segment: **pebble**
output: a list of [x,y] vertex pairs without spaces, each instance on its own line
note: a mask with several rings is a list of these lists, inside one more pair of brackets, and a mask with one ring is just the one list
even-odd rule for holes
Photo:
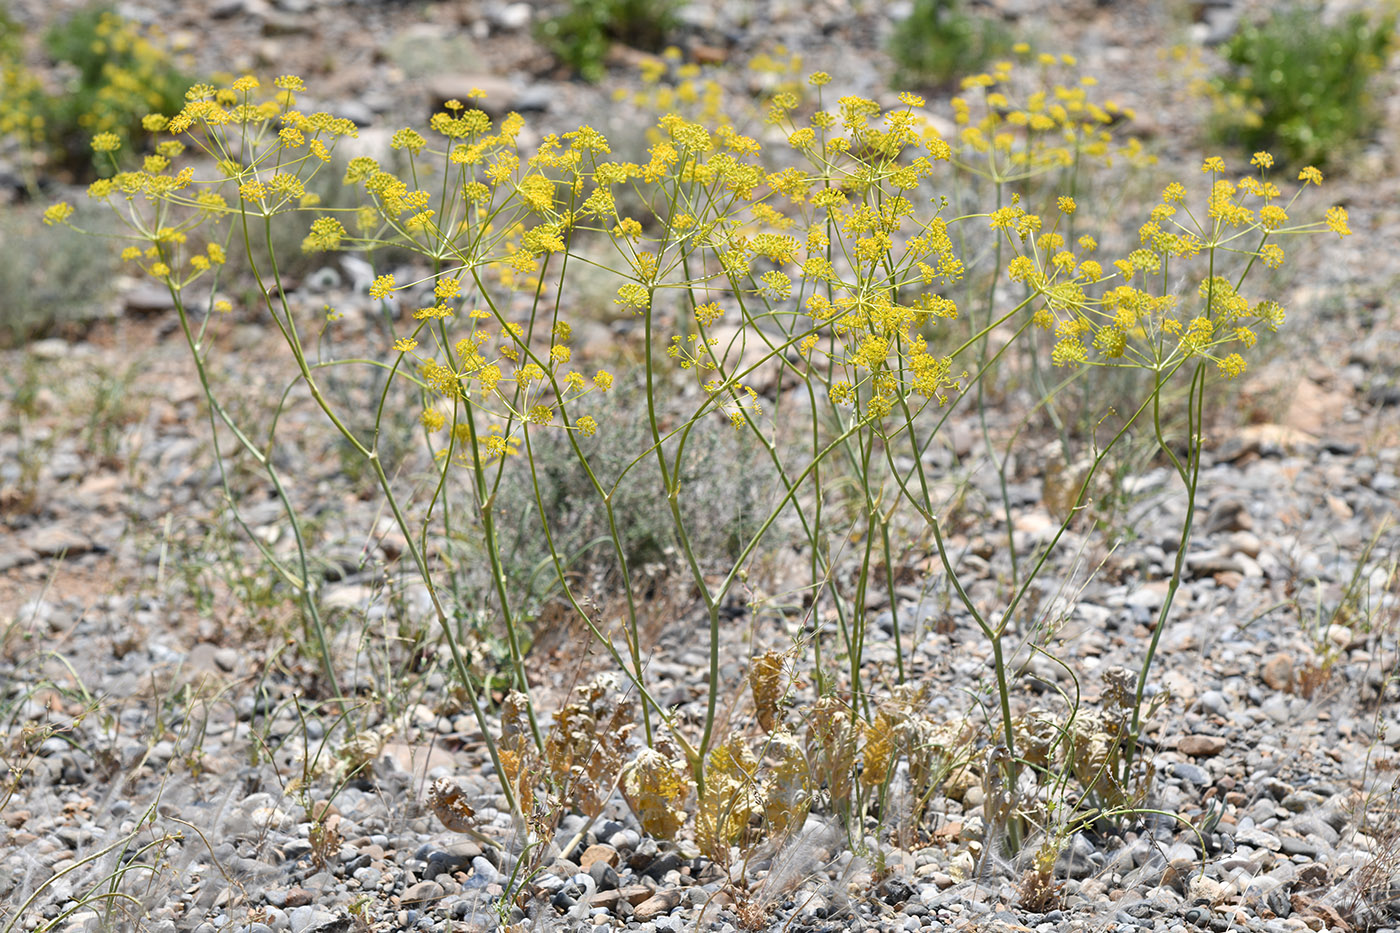
[[1211,782],[1210,773],[1200,766],[1183,762],[1171,763],[1168,770],[1170,774],[1197,787],[1207,787]]
[[1224,751],[1228,743],[1224,737],[1204,735],[1188,735],[1178,741],[1177,747],[1180,752],[1195,758],[1211,757],[1219,754]]

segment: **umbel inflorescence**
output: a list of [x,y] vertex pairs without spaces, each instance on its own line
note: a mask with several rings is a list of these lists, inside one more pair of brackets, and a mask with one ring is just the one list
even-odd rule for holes
[[[455,101],[430,121],[428,138],[409,128],[394,134],[391,146],[407,155],[408,170],[395,175],[367,156],[350,160],[343,180],[364,192],[364,207],[311,219],[303,250],[370,250],[388,243],[413,248],[436,264],[431,305],[417,309],[394,345],[431,392],[424,425],[453,432],[449,447],[472,458],[502,455],[521,424],[553,424],[591,435],[586,396],[611,384],[607,372],[584,374],[571,365],[570,326],[562,317],[529,334],[492,304],[492,284],[523,290],[565,286],[555,276],[584,237],[607,240],[626,283],[617,289],[616,306],[644,315],[663,292],[679,294],[691,313],[667,350],[681,365],[703,374],[706,391],[738,422],[762,408],[711,333],[727,317],[774,322],[781,337],[771,345],[859,419],[878,425],[899,406],[916,410],[960,388],[949,358],[931,353],[924,335],[934,321],[958,316],[947,288],[965,274],[949,226],[981,220],[1007,240],[1006,277],[1025,287],[1024,313],[1056,335],[1053,363],[1167,368],[1187,357],[1209,356],[1226,376],[1239,375],[1260,328],[1277,329],[1284,312],[1272,299],[1251,300],[1214,267],[1225,251],[1275,269],[1284,261],[1282,240],[1320,226],[1289,221],[1296,190],[1284,201],[1265,152],[1252,160],[1259,173],[1231,180],[1220,158],[1205,161],[1206,196],[1193,208],[1183,183],[1170,184],[1140,231],[1140,247],[1122,257],[1100,259],[1091,234],[1067,242],[1063,231],[1076,199],[1061,195],[1048,216],[1025,209],[1016,195],[1002,208],[950,218],[947,197],[929,193],[948,178],[934,167],[971,168],[978,157],[1006,184],[1080,156],[1106,157],[1119,110],[1088,101],[1085,86],[1035,93],[1019,108],[999,89],[1012,77],[1009,63],[966,82],[986,111],[974,122],[967,98],[953,99],[959,138],[948,141],[929,128],[917,95],[901,95],[902,108],[885,113],[871,100],[847,96],[823,109],[824,74],[810,76],[817,107],[799,120],[800,95],[784,90],[771,100],[767,121],[788,131],[788,153],[807,164],[772,170],[759,143],[722,122],[711,128],[669,113],[658,121],[646,162],[615,161],[605,136],[588,126],[546,139],[528,155],[515,144],[524,122],[514,114],[494,125],[483,111]],[[307,182],[329,166],[335,141],[356,131],[350,121],[295,110],[301,80],[287,77],[262,99],[252,77],[223,88],[195,86],[179,114],[147,117],[145,127],[163,137],[139,169],[93,183],[89,196],[112,201],[130,225],[130,243],[122,255],[174,289],[183,289],[224,261],[217,235],[191,249],[190,234],[211,222],[315,212]],[[1204,255],[1208,265],[1190,293],[1174,294],[1168,284]],[[188,147],[212,160],[212,175],[172,166]],[[460,417],[467,400],[498,430],[473,433]],[[618,191],[638,190],[646,212],[620,213]],[[389,274],[376,280],[370,294],[382,298],[405,286]],[[1344,235],[1346,211],[1334,207],[1323,224]],[[111,152],[121,140],[108,132],[93,139],[96,152]],[[64,221],[72,209],[56,204],[46,219]],[[1321,182],[1310,167],[1298,175],[1305,184]]]

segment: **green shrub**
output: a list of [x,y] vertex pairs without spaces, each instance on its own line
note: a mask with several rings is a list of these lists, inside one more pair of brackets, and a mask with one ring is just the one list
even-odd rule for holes
[[[41,250],[26,250],[25,244],[34,242],[43,230],[40,207],[32,204],[20,204],[0,211],[0,296],[0,347],[17,346],[28,341],[49,336],[71,337],[82,332],[105,313],[113,281],[120,271],[120,262],[108,252],[95,251],[79,239],[54,240]],[[102,235],[115,234],[121,227],[111,215],[83,205],[74,218],[86,228]]]
[[113,171],[110,159],[96,159],[89,142],[97,133],[113,133],[119,138],[122,152],[130,154],[140,150],[131,144],[142,136],[141,120],[147,113],[176,113],[184,103],[184,91],[191,83],[155,30],[145,30],[103,5],[85,7],[44,33],[43,50],[56,63],[66,66],[72,77],[57,93],[47,93],[38,79],[23,66],[18,31],[9,25],[3,30],[11,40],[0,46],[0,135],[19,139],[41,165],[88,178]]
[[659,51],[676,25],[677,0],[569,0],[567,9],[561,14],[543,22],[537,30],[537,36],[562,63],[589,81],[598,81],[603,77],[605,55],[614,41],[649,51]]
[[1377,114],[1369,88],[1393,47],[1396,19],[1394,12],[1379,16],[1358,11],[1327,25],[1319,3],[1289,5],[1276,10],[1263,24],[1245,24],[1221,49],[1230,71],[1214,83],[1215,110],[1212,129],[1217,140],[1243,146],[1250,151],[1268,149],[1298,165],[1336,161],[1337,155],[1363,136],[1376,124]]
[[899,24],[889,46],[889,52],[897,65],[896,82],[902,86],[929,87],[944,86],[959,77],[980,71],[988,60],[1007,51],[1012,44],[1009,32],[1000,22],[966,13],[958,0],[915,0],[911,14]]

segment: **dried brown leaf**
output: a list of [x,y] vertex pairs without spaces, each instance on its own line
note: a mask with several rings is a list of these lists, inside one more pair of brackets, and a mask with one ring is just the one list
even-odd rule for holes
[[711,751],[706,772],[705,791],[699,802],[696,818],[696,841],[702,852],[717,863],[727,864],[729,847],[743,840],[751,821],[764,812],[764,795],[756,776],[760,765],[742,735],[735,733]]
[[779,707],[788,685],[787,658],[783,652],[770,650],[752,659],[749,677],[758,723],[767,732],[772,732],[778,722]]
[[428,807],[447,829],[454,832],[467,833],[475,830],[475,811],[467,801],[465,793],[457,782],[448,778],[438,778],[429,786],[426,797]]
[[530,814],[534,802],[535,770],[531,766],[533,759],[532,749],[520,750],[500,748],[498,752],[502,773],[515,795],[516,803],[522,814]]
[[859,731],[846,704],[831,696],[823,696],[814,703],[808,717],[807,739],[813,779],[826,786],[831,799],[835,801],[846,799],[850,794],[858,745]]
[[688,772],[657,749],[643,749],[624,774],[621,786],[625,798],[647,834],[660,839],[673,839],[685,821],[684,804],[691,791],[691,779]]
[[898,757],[900,724],[890,716],[890,712],[881,708],[873,722],[860,724],[863,743],[862,755],[863,765],[859,779],[861,784],[867,788],[879,787],[886,781]]
[[556,783],[584,814],[594,817],[600,813],[612,791],[627,757],[629,736],[635,727],[635,699],[620,689],[619,680],[614,673],[599,674],[582,689],[580,698],[559,711],[545,741],[545,755],[548,768]]
[[795,736],[785,728],[772,733],[768,743],[768,754],[777,760],[764,784],[764,816],[766,829],[770,835],[781,835],[794,828],[800,828],[805,821],[811,802],[809,766],[807,760]]

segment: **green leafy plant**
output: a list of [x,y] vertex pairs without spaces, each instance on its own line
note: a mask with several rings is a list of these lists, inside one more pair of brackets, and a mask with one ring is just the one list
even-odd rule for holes
[[1013,44],[1009,30],[997,20],[965,12],[962,0],[915,0],[910,15],[898,24],[887,48],[896,65],[896,83],[906,86],[925,87],[940,87],[981,70],[990,59],[1008,52]]
[[175,113],[184,103],[183,93],[191,81],[156,29],[146,29],[116,13],[112,5],[103,4],[84,7],[44,33],[42,44],[46,54],[70,73],[67,86],[52,94],[21,64],[21,42],[11,39],[0,48],[0,134],[15,137],[31,152],[41,171],[63,170],[84,179],[114,171],[112,160],[94,153],[88,144],[95,134],[112,133],[129,154],[135,150],[133,143],[142,138],[141,119],[148,113]]
[[603,77],[607,53],[612,43],[617,42],[648,51],[659,51],[677,24],[678,0],[568,0],[566,10],[544,21],[537,27],[537,36],[564,65],[587,80],[595,82]]
[[[192,89],[183,110],[150,126],[208,152],[222,169],[201,178],[154,166],[93,184],[88,192],[131,217],[124,259],[169,289],[213,419],[284,506],[295,550],[259,549],[300,600],[333,697],[339,695],[308,555],[311,540],[280,475],[275,427],[257,435],[224,404],[208,363],[221,325],[216,302],[192,303],[221,277],[236,239],[290,355],[291,378],[369,471],[402,538],[403,564],[417,574],[526,849],[539,845],[560,788],[589,787],[590,809],[619,787],[650,833],[672,837],[691,824],[697,846],[717,863],[765,834],[781,835],[824,786],[855,836],[900,783],[914,824],[936,788],[968,768],[970,744],[982,742],[988,821],[1013,852],[1043,819],[1022,795],[1026,769],[1117,816],[1138,809],[1153,774],[1137,745],[1155,705],[1144,700],[1156,649],[1183,577],[1200,483],[1208,403],[1222,380],[1240,375],[1262,332],[1283,323],[1283,307],[1246,287],[1253,269],[1281,264],[1280,235],[1349,232],[1344,208],[1307,223],[1289,217],[1303,186],[1322,182],[1315,167],[1277,181],[1266,152],[1238,182],[1218,156],[1204,160],[1197,192],[1169,183],[1129,251],[1101,258],[1074,196],[1057,192],[1062,171],[1129,150],[1111,138],[1121,112],[1090,97],[1087,82],[1044,88],[1046,68],[1021,71],[1010,61],[969,79],[952,106],[962,131],[949,142],[923,120],[924,99],[904,93],[895,109],[849,95],[828,110],[825,73],[772,96],[766,120],[788,135],[771,153],[725,120],[707,126],[668,112],[642,162],[615,161],[606,135],[586,125],[521,152],[519,115],[499,121],[455,101],[429,121],[432,139],[409,127],[392,136],[408,167],[393,172],[368,156],[349,161],[343,179],[364,201],[358,209],[323,210],[303,198],[352,122],[294,109],[301,79],[283,76],[268,95],[254,78]],[[1140,425],[1187,494],[1175,567],[1140,668],[1115,679],[1111,710],[1018,717],[1017,673],[1005,645],[1114,450]],[[954,545],[949,486],[925,454],[959,405],[983,405],[999,359],[1046,332],[1049,369],[1132,368],[1149,374],[1142,394],[1103,431],[1058,527],[1030,554],[1011,554],[1009,578],[994,601],[969,595],[970,570]],[[981,734],[934,720],[908,677],[897,617],[892,669],[873,671],[866,654],[877,593],[894,610],[897,564],[914,548],[941,571],[957,620],[984,638],[991,666]],[[376,355],[320,361],[308,353],[269,229],[285,224],[304,232],[303,252],[406,248],[424,260],[411,282],[383,273],[368,287],[372,299],[406,299]],[[707,685],[688,716],[658,698],[642,630],[644,548],[620,511],[638,493],[661,505],[665,560],[702,627]],[[537,593],[511,569],[512,535],[535,535],[553,590],[613,669],[545,730],[533,696],[527,625]],[[788,652],[760,656],[751,674],[757,730],[721,708],[721,695],[738,684],[724,660],[730,608],[779,541],[778,528],[795,535],[805,612]],[[587,263],[618,276],[611,312],[630,324],[635,341],[608,360],[585,359],[571,270]],[[718,431],[763,463],[756,513],[713,536],[716,487],[696,479],[715,469]],[[458,624],[466,609],[497,633],[506,650],[501,726],[486,716],[494,695],[471,665]],[[602,611],[574,559],[578,540],[559,483],[590,503],[614,604]],[[489,571],[486,592],[461,605],[445,540],[475,539]],[[326,390],[327,372],[362,373],[377,393],[352,411]],[[787,715],[788,663],[810,675],[817,695],[804,721]],[[414,414],[424,443],[417,460],[386,442],[397,410]],[[964,258],[985,265],[985,297],[961,309],[951,294],[969,274]],[[530,527],[514,530],[501,506],[512,487],[534,501]],[[622,385],[607,366],[625,373],[637,392],[621,414],[600,401]],[[72,205],[54,204],[48,222],[72,222]],[[1186,437],[1174,434],[1170,408],[1179,400]],[[556,462],[572,457],[568,478],[550,476]],[[231,513],[240,524],[239,496],[226,485]],[[1060,827],[1097,818],[1075,809]]]
[[1385,13],[1355,11],[1329,22],[1320,3],[1292,3],[1274,9],[1263,23],[1247,23],[1220,49],[1229,71],[1213,82],[1214,114],[1211,130],[1219,141],[1240,145],[1247,150],[1272,149],[1292,164],[1336,162],[1353,144],[1369,135],[1378,118],[1373,85],[1395,45],[1396,14],[1393,8]]
[[[42,206],[22,202],[0,211],[0,245],[4,258],[0,260],[0,346],[15,346],[30,340],[52,336],[72,337],[81,334],[105,315],[120,263],[113,256],[96,255],[79,241],[53,242],[48,250],[22,253],[20,245],[43,233]],[[78,212],[84,226],[101,233],[114,233],[118,228],[110,216],[93,213],[84,206]]]

